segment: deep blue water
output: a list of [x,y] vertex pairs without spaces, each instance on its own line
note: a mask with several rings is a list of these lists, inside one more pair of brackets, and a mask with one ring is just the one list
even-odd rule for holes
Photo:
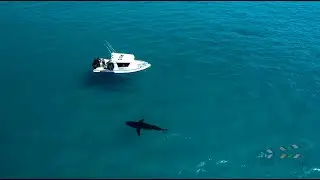
[[[74,177],[176,177],[288,177],[293,178],[320,177],[319,139],[320,117],[320,3],[313,2],[133,2],[0,2],[0,9],[0,76],[1,120],[0,177],[45,177],[49,178]],[[117,51],[135,54],[136,58],[150,62],[152,67],[142,72],[126,75],[96,75],[91,72],[92,59],[97,56],[109,56],[107,49],[102,45],[107,39]],[[142,119],[170,130],[167,134],[143,131],[139,138],[131,128],[125,126],[124,121]],[[291,144],[300,145],[301,159],[280,159],[280,146],[287,146]],[[271,159],[257,158],[260,152],[270,147],[275,154]]]

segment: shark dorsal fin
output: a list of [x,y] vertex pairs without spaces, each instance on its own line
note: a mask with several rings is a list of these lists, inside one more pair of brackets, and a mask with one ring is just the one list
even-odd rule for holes
[[144,119],[142,119],[137,122],[142,123],[144,122]]

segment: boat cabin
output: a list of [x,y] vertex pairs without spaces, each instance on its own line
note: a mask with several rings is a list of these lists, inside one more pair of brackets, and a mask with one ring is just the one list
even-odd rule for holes
[[124,67],[128,67],[132,61],[133,62],[135,60],[135,56],[131,54],[117,53],[111,53],[111,61],[112,61],[117,64],[117,65],[119,68]]
[[111,60],[117,62],[121,62],[119,61],[124,62],[133,62],[135,60],[135,56],[131,54],[117,53],[111,53]]

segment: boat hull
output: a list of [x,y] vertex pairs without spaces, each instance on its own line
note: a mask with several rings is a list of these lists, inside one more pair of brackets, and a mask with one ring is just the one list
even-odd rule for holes
[[[120,74],[129,73],[133,73],[137,72],[142,71],[151,67],[151,64],[147,62],[139,60],[135,60],[129,67],[119,67],[116,65],[113,70],[109,70],[103,67],[99,67],[94,69],[93,72],[98,73],[111,73]],[[108,59],[104,59],[105,62],[107,62],[110,60]]]

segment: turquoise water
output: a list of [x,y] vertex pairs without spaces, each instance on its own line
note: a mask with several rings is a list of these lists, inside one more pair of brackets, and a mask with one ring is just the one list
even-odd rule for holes
[[[320,103],[320,3],[246,2],[131,2],[0,2],[0,41],[1,119],[0,177],[54,178],[69,177],[97,178],[126,177],[171,177],[175,178],[190,177],[289,177],[293,178],[320,177],[319,141]],[[97,56],[110,56],[103,44],[104,40],[108,40],[117,51],[135,54],[136,58],[150,62],[152,67],[142,72],[126,75],[96,75],[91,72],[92,59]],[[142,119],[170,130],[167,134],[143,131],[140,138],[131,128],[125,126],[124,121]],[[287,146],[291,144],[300,145],[301,159],[280,159],[280,146]],[[270,147],[275,154],[271,159],[257,158],[258,154]]]

